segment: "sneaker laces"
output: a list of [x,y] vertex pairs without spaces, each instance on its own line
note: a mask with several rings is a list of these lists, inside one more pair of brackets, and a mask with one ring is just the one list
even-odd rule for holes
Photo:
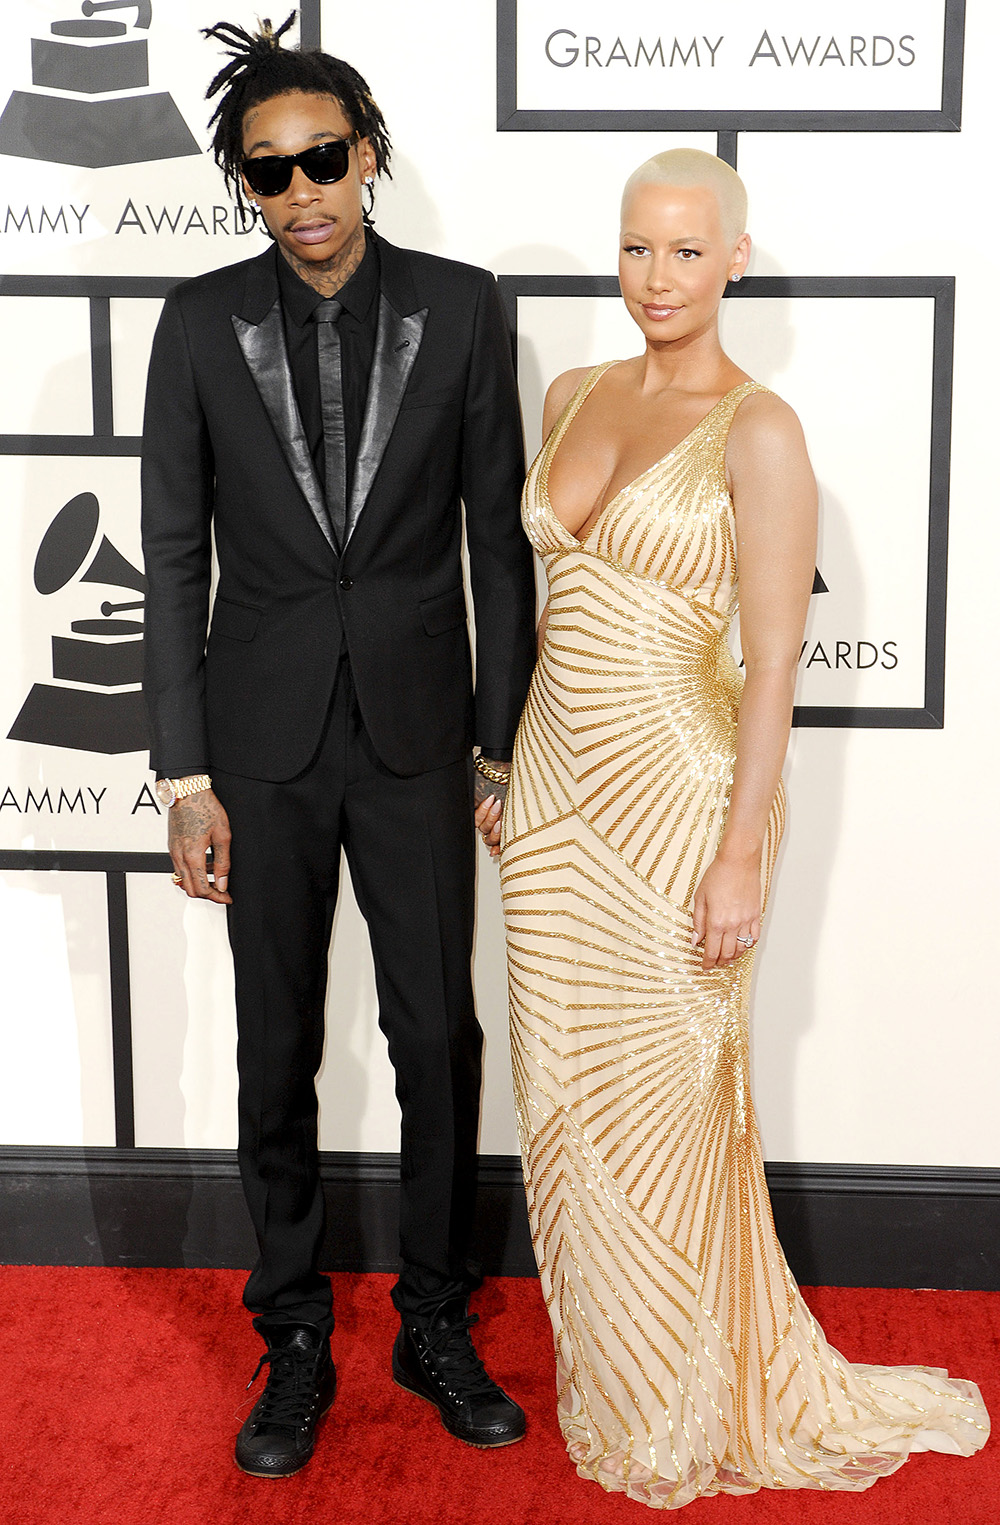
[[487,1372],[473,1345],[469,1331],[479,1320],[478,1314],[470,1314],[464,1317],[430,1329],[420,1329],[419,1332],[429,1351],[446,1366],[450,1377],[458,1380],[466,1396],[493,1394],[498,1391],[497,1385]]
[[261,1357],[247,1388],[252,1387],[265,1365],[270,1365],[264,1392],[258,1401],[256,1419],[261,1428],[297,1430],[306,1422],[316,1399],[318,1366],[322,1351],[296,1352],[283,1347],[269,1348]]

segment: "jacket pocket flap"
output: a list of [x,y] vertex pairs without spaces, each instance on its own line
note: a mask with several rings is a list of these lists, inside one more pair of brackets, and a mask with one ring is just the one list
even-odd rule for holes
[[460,586],[420,602],[420,614],[426,633],[431,636],[439,634],[464,624],[467,617],[464,588]]
[[217,598],[213,607],[211,625],[211,633],[240,641],[249,642],[254,638],[261,613],[260,609]]
[[414,391],[405,393],[400,405],[401,410],[412,408],[437,407],[442,408],[461,405],[464,400],[464,388],[455,386],[445,387],[431,385],[419,387]]

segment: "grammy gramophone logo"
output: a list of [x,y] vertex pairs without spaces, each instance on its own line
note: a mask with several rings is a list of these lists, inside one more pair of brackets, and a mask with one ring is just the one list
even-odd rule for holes
[[[7,737],[12,740],[108,754],[141,751],[148,743],[146,716],[140,689],[144,627],[141,618],[119,618],[142,611],[145,597],[100,603],[100,617],[72,620],[69,635],[56,634],[51,639],[53,681],[34,683]],[[97,497],[87,491],[74,497],[60,510],[42,538],[34,564],[34,586],[41,595],[54,594],[76,578],[80,583],[97,584],[146,594],[146,578],[104,536],[97,542],[100,512]]]
[[[80,16],[51,22],[48,36],[31,38],[31,90],[14,90],[0,118],[0,154],[94,168],[199,154],[201,150],[169,93],[149,91],[148,41],[144,34],[152,23],[152,0],[82,0]],[[97,13],[135,11],[131,29],[125,22]]]

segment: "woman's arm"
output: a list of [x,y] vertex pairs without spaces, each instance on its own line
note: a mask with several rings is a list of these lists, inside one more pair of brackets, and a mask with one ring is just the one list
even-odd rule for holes
[[[544,403],[542,427],[543,440],[547,440],[556,421],[589,369],[585,367],[564,373],[555,379],[548,389]],[[492,792],[476,804],[475,821],[492,858],[499,857],[503,807],[507,788],[503,788],[501,798]],[[541,651],[548,615],[547,600],[538,622],[536,655]]]
[[547,597],[539,618],[537,628],[537,655],[540,656],[547,628],[549,613],[549,601]]
[[[547,440],[562,412],[589,371],[587,367],[572,370],[562,374],[555,379],[548,389],[543,408],[542,432],[543,440]],[[538,620],[536,645],[539,656],[544,642],[548,619],[549,603],[547,598]]]
[[727,464],[735,508],[740,601],[740,629],[746,677],[740,709],[733,787],[726,825],[716,853],[695,894],[693,944],[704,943],[703,969],[730,964],[747,946],[736,938],[759,938],[761,903],[761,858],[768,821],[787,748],[796,673],[815,565],[817,494],[800,423],[788,405],[771,395],[758,394],[746,400],[735,416],[727,449]]

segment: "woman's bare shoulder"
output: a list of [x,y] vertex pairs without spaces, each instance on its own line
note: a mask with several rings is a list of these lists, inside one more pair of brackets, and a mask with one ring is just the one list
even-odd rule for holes
[[555,404],[560,412],[594,367],[585,366],[569,370],[556,377],[549,386],[546,396],[546,405]]
[[727,459],[732,467],[738,469],[741,464],[763,463],[804,453],[805,444],[802,426],[794,409],[778,395],[769,391],[752,392],[740,402],[732,419],[727,448]]
[[583,381],[590,373],[593,367],[579,367],[565,372],[555,378],[548,388],[545,399],[543,413],[543,435],[547,437],[559,416]]
[[776,394],[759,391],[744,398],[736,410],[726,448],[726,474],[738,516],[746,527],[751,517],[760,514],[769,522],[786,507],[815,513],[816,485],[801,424],[793,408]]

